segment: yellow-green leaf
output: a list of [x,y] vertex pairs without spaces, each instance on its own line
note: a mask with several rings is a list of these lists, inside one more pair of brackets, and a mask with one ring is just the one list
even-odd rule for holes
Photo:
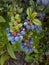
[[23,9],[24,8],[21,8],[17,11],[20,13],[22,13]]
[[31,14],[31,19],[34,19],[37,15],[37,13],[35,12]]
[[1,11],[5,8],[0,8],[0,12]]
[[27,14],[30,19],[32,12],[32,11],[30,7],[28,7],[27,10]]
[[10,58],[9,57],[7,54],[3,54],[1,57],[0,61],[1,65],[4,65],[5,61],[6,61]]
[[14,18],[14,16],[11,16],[11,23],[15,21]]
[[36,25],[41,26],[42,25],[41,21],[37,19],[33,19],[33,23]]
[[0,22],[6,22],[6,21],[1,15],[0,18]]
[[15,27],[11,26],[10,27],[10,32],[11,32],[15,31]]
[[18,28],[22,27],[22,26],[21,22],[19,25],[18,23]]
[[18,20],[19,23],[21,20],[20,15],[18,14],[16,14],[15,19]]
[[11,43],[7,44],[7,50],[10,56],[14,59],[16,59],[16,56],[15,56],[13,48],[11,44],[9,44]]

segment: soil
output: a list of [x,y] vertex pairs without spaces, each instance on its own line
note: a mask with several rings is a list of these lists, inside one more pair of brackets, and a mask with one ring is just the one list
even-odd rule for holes
[[[31,64],[31,63],[29,63],[25,62],[24,57],[25,59],[25,54],[22,52],[19,52],[15,53],[17,59],[15,60],[14,61],[11,57],[8,61],[6,61],[5,65],[31,65]],[[33,65],[33,64],[32,62],[32,65]]]
[[[11,58],[7,61],[6,60],[5,65],[37,65],[34,63],[27,62],[23,59],[25,59],[25,53],[23,52],[16,52],[15,54],[17,59],[15,60]],[[39,63],[39,65],[46,65],[43,63]],[[49,60],[49,55],[48,58]]]

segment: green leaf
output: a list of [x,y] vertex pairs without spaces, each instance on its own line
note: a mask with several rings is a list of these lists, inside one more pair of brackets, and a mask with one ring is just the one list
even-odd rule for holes
[[45,13],[49,13],[49,6],[45,8],[44,11]]
[[16,45],[16,51],[23,51],[21,48],[21,43],[17,42]]
[[34,36],[34,44],[33,42],[34,51],[36,49],[37,51],[39,40],[37,36]]
[[3,0],[3,2],[9,2],[7,1],[11,2],[8,0]]
[[1,65],[4,65],[5,61],[6,61],[10,58],[9,57],[7,54],[3,54],[0,59],[0,61]]
[[21,20],[20,15],[18,14],[16,14],[15,18],[19,23]]
[[30,19],[31,17],[32,11],[30,7],[28,7],[27,10],[27,14]]
[[21,22],[19,25],[18,23],[18,28],[22,27],[22,26]]
[[30,0],[30,4],[34,9],[35,7],[35,2],[32,0]]
[[23,9],[24,8],[21,8],[17,11],[20,13],[22,13]]
[[25,61],[30,62],[32,62],[33,58],[33,57],[29,55],[31,53],[27,54],[26,53]]
[[40,20],[36,19],[34,19],[33,22],[35,25],[41,26],[42,24]]
[[13,32],[15,29],[15,27],[10,26],[10,32]]
[[14,21],[14,16],[11,16],[11,22],[12,24],[15,20]]
[[6,21],[1,15],[0,18],[0,22],[6,22]]
[[35,12],[31,14],[31,19],[34,19],[37,15],[37,13]]
[[35,10],[36,9],[38,11],[42,11],[44,9],[40,7],[42,6],[37,5],[39,6],[36,6]]
[[0,11],[4,10],[3,9],[3,8],[4,7],[0,8]]
[[7,46],[7,50],[10,56],[14,59],[16,59],[16,57],[14,53],[13,48],[11,44],[8,44]]

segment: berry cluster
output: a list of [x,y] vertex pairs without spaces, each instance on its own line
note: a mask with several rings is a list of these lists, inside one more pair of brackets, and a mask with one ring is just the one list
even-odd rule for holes
[[14,31],[15,32],[10,32],[10,28],[7,28],[6,31],[8,32],[7,35],[9,41],[13,44],[15,44],[17,42],[21,42],[23,40],[23,36],[25,33],[25,29],[23,29],[19,32],[21,33]]
[[[39,33],[42,29],[42,27],[37,25],[32,22],[32,19],[28,18],[30,19],[26,19],[24,23],[20,23],[20,19],[21,20],[19,15],[18,14],[14,17],[11,17],[11,22],[9,24],[10,26],[11,27],[6,29],[7,33],[8,40],[12,43],[10,44],[15,44],[16,42],[20,42],[22,44],[21,48],[24,49],[25,52],[32,52],[34,50],[33,46],[34,40],[32,36],[33,33],[31,32],[34,31],[37,33]],[[34,16],[35,16],[35,14],[31,14]],[[14,18],[15,18],[15,19],[14,20]],[[39,20],[39,22],[40,22],[40,21]]]
[[42,29],[42,27],[40,26],[38,26],[34,24],[33,25],[31,20],[26,20],[24,23],[25,28],[28,30],[33,30],[37,32],[38,34]]
[[[38,26],[34,24],[33,25],[31,20],[26,20],[23,25],[23,26],[26,30],[26,32],[27,32],[31,31],[32,34],[32,29],[33,30],[38,33],[42,30],[42,27],[40,26]],[[33,42],[34,42],[33,38],[30,36],[31,37],[27,37],[24,42],[23,40],[22,43],[22,48],[23,48],[25,52],[32,52],[34,50],[33,46]],[[26,41],[27,39],[27,43]],[[26,33],[26,34],[27,34],[28,33]],[[29,36],[29,35],[28,34],[28,36]]]
[[[8,39],[12,44],[15,44],[16,42],[19,42],[22,43],[22,45],[21,48],[23,48],[25,52],[32,52],[33,51],[33,38],[32,37],[29,37],[29,35],[27,37],[25,37],[25,34],[27,34],[27,33],[29,30],[35,30],[38,34],[42,30],[42,27],[41,26],[37,26],[38,25],[32,24],[32,21],[31,20],[26,20],[22,25],[20,28],[18,28],[19,30],[18,32],[17,29],[14,30],[13,31],[10,30],[10,28],[8,28],[6,30],[9,33],[7,34]],[[18,24],[21,24],[19,23],[17,24],[18,27]],[[14,25],[12,25],[12,28]],[[26,38],[28,38],[26,39]],[[25,40],[23,41],[23,40]],[[31,32],[32,32],[32,31]]]
[[33,52],[34,48],[33,47],[33,39],[31,38],[29,38],[28,42],[22,41],[22,45],[21,48],[23,48],[26,53],[29,52]]

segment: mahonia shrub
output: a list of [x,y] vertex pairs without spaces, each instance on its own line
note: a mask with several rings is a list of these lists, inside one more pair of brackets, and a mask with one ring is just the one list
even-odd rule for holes
[[22,46],[22,50],[23,48],[25,52],[32,52],[34,50],[33,47],[34,40],[33,37],[34,32],[38,33],[37,34],[41,32],[42,31],[42,27],[41,24],[42,26],[41,22],[42,21],[40,21],[36,18],[37,14],[38,13],[34,12],[32,14],[32,11],[30,7],[28,8],[27,9],[27,15],[28,15],[26,20],[24,21],[26,22],[21,23],[21,19],[19,14],[14,15],[16,16],[11,16],[11,22],[9,22],[10,28],[8,28],[6,29],[7,33],[8,41],[12,42],[10,43],[12,44],[16,44],[18,42],[22,44],[21,48]]
[[[6,28],[8,41],[11,43],[9,44],[16,45],[16,47],[17,47],[17,43],[19,47],[19,43],[20,44],[20,48],[16,51],[19,51],[21,49],[22,52],[23,50],[26,54],[30,53],[29,54],[35,50],[36,50],[36,45],[38,45],[40,37],[41,39],[42,35],[41,37],[39,36],[39,40],[38,37],[37,35],[39,34],[40,35],[41,34],[42,30],[42,24],[40,20],[38,19],[37,19],[36,15],[37,17],[37,13],[36,12],[32,12],[31,8],[29,7],[28,7],[26,12],[27,14],[27,16],[26,18],[22,23],[21,20],[20,16],[21,18],[20,14],[18,14],[12,15],[9,23],[9,28]],[[37,39],[36,41],[34,40]],[[27,57],[26,60],[27,62]],[[38,43],[35,43],[36,42]],[[16,48],[16,49],[17,49],[17,48]]]
[[[38,61],[39,62],[43,62],[44,58],[43,56],[48,52],[45,52],[49,50],[47,50],[48,47],[45,45],[44,44],[43,37],[45,41],[46,37],[45,35],[46,35],[48,30],[47,30],[47,26],[46,29],[47,31],[46,31],[43,29],[44,25],[41,21],[42,20],[43,22],[42,18],[43,20],[45,16],[48,12],[49,11],[49,7],[48,8],[47,5],[48,3],[48,7],[49,6],[48,2],[49,4],[49,2],[46,1],[48,0],[45,0],[45,4],[43,0],[41,0],[41,4],[40,5],[40,1],[38,0],[36,2],[32,0],[26,1],[28,0],[21,1],[21,0],[16,2],[15,0],[10,1],[8,0],[3,1],[5,0],[1,1],[0,0],[1,5],[0,6],[0,64],[3,65],[4,65],[4,63],[7,59],[8,61],[11,56],[12,59],[16,59],[15,53],[13,53],[18,51],[19,52],[24,52],[26,56],[25,57],[25,61],[29,62],[33,62],[37,63],[37,65],[38,65]],[[25,3],[29,2],[28,3],[28,4]],[[45,44],[47,42],[46,40]],[[46,5],[46,9],[45,7]],[[45,49],[46,47],[46,50]]]

